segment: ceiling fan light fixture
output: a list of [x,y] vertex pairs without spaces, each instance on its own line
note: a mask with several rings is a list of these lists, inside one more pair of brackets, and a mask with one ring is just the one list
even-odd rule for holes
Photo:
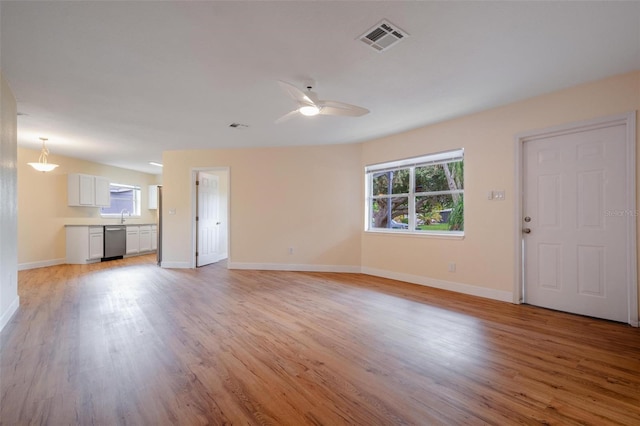
[[336,116],[359,117],[369,113],[369,109],[337,101],[319,99],[316,93],[312,91],[312,87],[310,84],[306,86],[307,92],[304,92],[290,83],[282,81],[278,81],[281,88],[296,104],[296,108],[275,121],[275,125],[281,123],[295,116],[301,115],[306,116],[324,115],[331,116]]
[[319,114],[320,110],[321,109],[314,105],[309,105],[301,107],[300,107],[298,111],[303,115],[306,116],[314,116]]
[[40,139],[42,142],[42,148],[41,153],[39,157],[38,162],[34,162],[26,163],[36,170],[42,172],[48,172],[53,170],[58,167],[58,164],[48,163],[47,159],[49,152],[44,143],[49,139],[40,137]]

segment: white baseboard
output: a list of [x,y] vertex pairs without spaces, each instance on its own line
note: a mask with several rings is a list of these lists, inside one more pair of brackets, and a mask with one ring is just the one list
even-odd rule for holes
[[325,265],[303,264],[290,264],[268,263],[254,263],[232,262],[228,262],[228,269],[259,270],[289,271],[306,272],[325,272],[348,273],[360,273],[360,266],[344,265]]
[[446,290],[506,302],[513,303],[513,293],[508,291],[503,291],[448,281],[438,280],[426,277],[383,270],[373,268],[363,267],[361,272],[364,274],[402,281],[415,284]]
[[34,269],[38,268],[58,265],[67,263],[65,257],[60,259],[55,259],[43,261],[31,262],[26,263],[18,264],[18,271],[25,270]]
[[4,330],[3,329],[9,322],[13,316],[17,311],[19,307],[19,296],[16,296],[14,300],[3,315],[1,316],[0,317],[0,331]]
[[176,269],[190,269],[191,267],[191,263],[189,262],[163,261],[165,260],[161,261],[161,267],[163,268]]
[[324,265],[290,264],[256,263],[228,262],[228,269],[261,270],[291,271],[310,272],[360,273],[421,285],[442,289],[475,296],[506,302],[513,303],[513,296],[512,292],[496,290],[459,283],[434,279],[426,277],[372,268],[346,265]]

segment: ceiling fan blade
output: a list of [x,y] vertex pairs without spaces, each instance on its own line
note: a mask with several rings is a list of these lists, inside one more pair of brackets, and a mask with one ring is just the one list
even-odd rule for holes
[[288,120],[294,116],[298,114],[298,110],[294,110],[290,112],[281,117],[275,121],[275,124],[278,124]]
[[368,109],[361,107],[345,103],[334,101],[320,101],[319,104],[321,108],[319,114],[324,115],[349,116],[353,116],[355,117],[362,116],[370,112]]
[[308,97],[306,93],[289,83],[282,81],[278,81],[281,88],[295,101],[300,104],[311,105],[315,105],[313,100]]

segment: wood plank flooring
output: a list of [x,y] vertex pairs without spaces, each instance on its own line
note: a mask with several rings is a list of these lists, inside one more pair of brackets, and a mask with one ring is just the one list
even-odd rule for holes
[[20,310],[0,335],[0,424],[97,425],[202,425],[209,424],[292,425],[587,424],[640,425],[640,331],[629,326],[525,306],[518,306],[359,274],[229,271],[220,263],[195,270],[169,270],[156,267],[152,255],[92,265],[65,265],[19,272]]

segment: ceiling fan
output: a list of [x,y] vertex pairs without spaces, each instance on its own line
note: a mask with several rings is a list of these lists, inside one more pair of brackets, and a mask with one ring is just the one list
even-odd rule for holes
[[290,83],[278,81],[280,87],[297,103],[297,108],[276,120],[276,123],[280,123],[298,114],[306,116],[324,115],[345,116],[350,116],[357,117],[369,113],[369,109],[337,101],[324,100],[320,100],[315,92],[312,91],[312,85],[306,85],[306,92],[299,89]]

